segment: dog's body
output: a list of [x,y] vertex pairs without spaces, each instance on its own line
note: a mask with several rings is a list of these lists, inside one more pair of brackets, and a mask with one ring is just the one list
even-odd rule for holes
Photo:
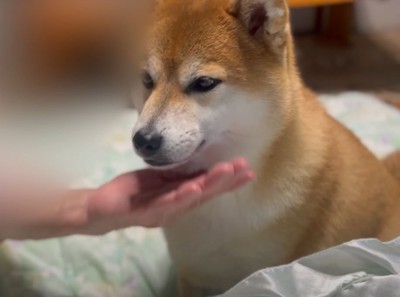
[[[312,92],[304,87],[297,71],[288,21],[288,10],[284,0],[160,0],[144,77],[147,101],[137,103],[141,113],[134,140],[136,149],[150,165],[182,172],[191,172],[208,168],[218,162],[228,160],[237,155],[245,156],[258,175],[257,181],[238,192],[226,195],[186,215],[182,220],[165,229],[170,251],[182,280],[182,296],[193,297],[208,293],[222,292],[253,272],[266,267],[284,264],[303,256],[356,238],[375,237],[388,241],[400,233],[400,185],[386,167],[371,154],[354,135],[326,113]],[[391,173],[400,172],[400,158],[393,157],[387,161]]]

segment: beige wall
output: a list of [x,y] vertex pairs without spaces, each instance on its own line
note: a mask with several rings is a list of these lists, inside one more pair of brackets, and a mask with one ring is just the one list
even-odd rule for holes
[[[356,0],[355,7],[355,27],[362,32],[370,32],[396,28],[400,28],[400,0]],[[292,17],[293,29],[297,32],[306,32],[313,29],[313,22],[315,15],[315,9],[297,9],[292,11]]]
[[358,0],[355,9],[357,26],[359,30],[364,32],[377,31],[387,29],[400,28],[400,0]]

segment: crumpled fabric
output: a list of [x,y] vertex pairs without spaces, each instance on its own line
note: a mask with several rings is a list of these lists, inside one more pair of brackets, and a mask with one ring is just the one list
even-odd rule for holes
[[354,241],[321,252],[301,259],[291,264],[262,270],[252,275],[224,294],[217,297],[322,297],[400,297],[400,238],[388,243],[383,243],[375,239],[370,239]]

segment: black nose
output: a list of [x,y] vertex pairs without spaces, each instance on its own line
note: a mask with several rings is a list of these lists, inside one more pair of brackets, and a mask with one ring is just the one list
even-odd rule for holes
[[133,141],[134,146],[139,154],[144,157],[150,157],[156,154],[160,149],[162,145],[163,139],[162,135],[156,134],[147,134],[142,131],[140,131],[135,134]]

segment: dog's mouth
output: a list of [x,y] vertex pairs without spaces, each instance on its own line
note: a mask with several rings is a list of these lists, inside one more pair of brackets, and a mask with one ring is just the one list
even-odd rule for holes
[[203,140],[192,154],[188,157],[182,160],[176,162],[172,161],[165,160],[149,159],[144,159],[145,163],[146,163],[152,167],[157,170],[167,170],[172,169],[185,164],[188,162],[204,148],[206,144],[206,140]]

